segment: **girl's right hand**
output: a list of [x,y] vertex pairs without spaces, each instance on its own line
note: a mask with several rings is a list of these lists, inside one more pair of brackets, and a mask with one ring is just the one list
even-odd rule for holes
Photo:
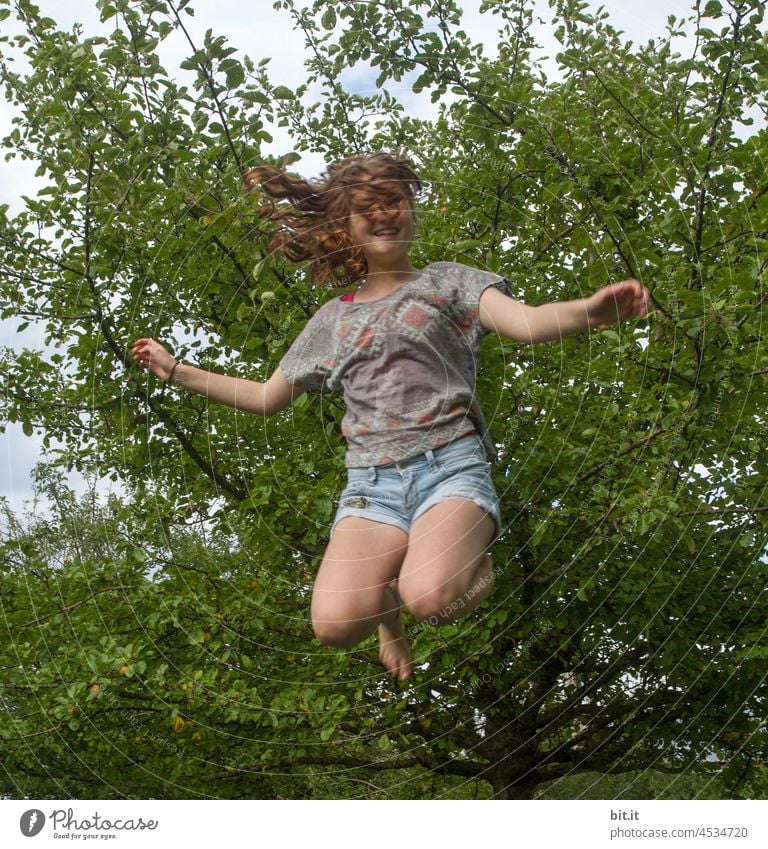
[[167,381],[176,362],[175,358],[158,343],[152,339],[146,338],[140,338],[133,344],[132,354],[138,366],[149,370],[163,381]]

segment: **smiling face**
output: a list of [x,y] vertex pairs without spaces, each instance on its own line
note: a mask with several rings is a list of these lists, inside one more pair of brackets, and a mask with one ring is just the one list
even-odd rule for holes
[[398,270],[408,263],[408,254],[414,233],[414,218],[411,199],[396,181],[372,181],[368,184],[354,189],[350,195],[349,233],[353,241],[364,252],[369,273],[377,271]]

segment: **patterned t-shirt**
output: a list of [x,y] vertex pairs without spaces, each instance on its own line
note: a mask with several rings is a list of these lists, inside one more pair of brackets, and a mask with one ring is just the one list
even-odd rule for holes
[[289,382],[299,382],[306,390],[343,392],[346,408],[341,430],[348,443],[346,467],[380,466],[403,460],[445,444],[474,429],[481,435],[489,459],[495,456],[475,394],[479,346],[486,332],[479,320],[479,302],[482,292],[491,285],[508,294],[508,281],[497,275],[457,263],[441,262],[430,265],[416,273],[392,293],[374,301],[358,302],[336,298],[324,304],[312,317],[279,363]]

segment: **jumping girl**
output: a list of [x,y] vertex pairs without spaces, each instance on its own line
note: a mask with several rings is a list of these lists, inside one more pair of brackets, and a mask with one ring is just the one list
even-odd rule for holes
[[177,361],[156,341],[142,337],[133,344],[133,357],[160,378],[237,409],[268,416],[279,412],[306,390],[342,392],[347,410],[341,427],[348,444],[345,464],[349,472],[313,590],[311,613],[314,632],[321,643],[346,648],[354,646],[378,629],[381,661],[390,673],[404,680],[413,672],[401,609],[405,605],[416,619],[432,624],[451,622],[470,612],[490,594],[494,580],[488,548],[500,530],[499,504],[489,472],[494,453],[475,394],[477,358],[481,339],[489,330],[522,343],[544,342],[649,312],[649,294],[637,279],[601,288],[589,298],[530,307],[507,296],[505,278],[461,264],[442,261],[417,270],[410,262],[409,250],[414,237],[414,204],[422,185],[408,161],[383,152],[333,163],[318,181],[309,182],[267,166],[246,173],[247,187],[260,190],[270,198],[262,211],[275,224],[272,247],[294,261],[308,261],[315,283],[358,287],[324,304],[309,321],[266,383],[215,374]]

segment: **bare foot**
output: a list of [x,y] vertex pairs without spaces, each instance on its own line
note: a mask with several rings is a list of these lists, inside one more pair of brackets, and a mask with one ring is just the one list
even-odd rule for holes
[[405,632],[400,599],[394,587],[390,586],[390,591],[397,604],[395,617],[392,621],[380,624],[378,629],[380,645],[379,656],[382,663],[389,673],[402,680],[411,676],[412,669],[409,645]]

